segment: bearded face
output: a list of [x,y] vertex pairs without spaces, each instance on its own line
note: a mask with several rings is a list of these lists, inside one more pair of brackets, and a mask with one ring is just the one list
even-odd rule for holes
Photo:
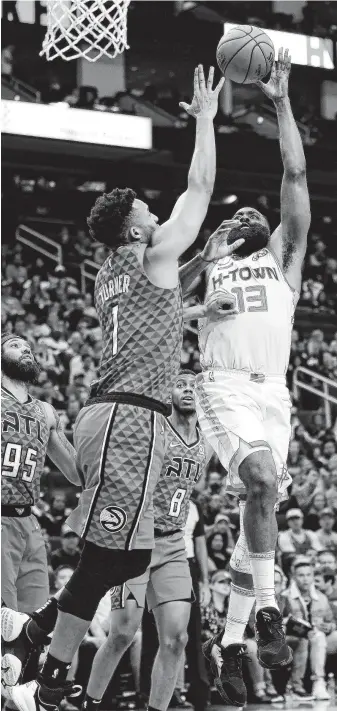
[[5,343],[2,349],[2,364],[1,362],[2,373],[13,380],[29,384],[36,384],[38,380],[38,376],[40,372],[40,368],[28,344],[22,339],[14,337]]
[[232,228],[228,236],[227,241],[229,245],[241,238],[246,239],[233,256],[246,257],[267,247],[270,237],[270,231],[268,223],[264,216],[256,210],[249,208],[242,208],[234,215],[233,219],[240,221],[240,225],[236,227]]

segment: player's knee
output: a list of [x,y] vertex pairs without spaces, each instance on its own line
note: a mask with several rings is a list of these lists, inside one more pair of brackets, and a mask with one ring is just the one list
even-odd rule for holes
[[112,629],[109,635],[107,641],[107,652],[113,653],[126,651],[131,645],[135,635],[137,632],[137,626],[130,621],[130,622],[124,626]]
[[170,654],[170,656],[180,657],[186,646],[188,639],[187,630],[175,630],[171,632],[164,635],[160,642],[160,646],[161,650],[165,652]]
[[277,480],[276,469],[272,455],[270,451],[253,452],[240,464],[239,471],[240,477],[244,483],[249,494],[255,498],[272,500],[275,502],[277,497]]

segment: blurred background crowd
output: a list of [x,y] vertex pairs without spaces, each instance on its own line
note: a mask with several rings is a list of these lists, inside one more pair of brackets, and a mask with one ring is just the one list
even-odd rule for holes
[[[178,194],[183,191],[194,138],[194,126],[177,104],[190,95],[194,62],[212,63],[225,20],[337,41],[336,2],[131,2],[129,14],[129,51],[123,55],[123,82],[109,91],[102,84],[103,69],[90,83],[82,79],[76,62],[46,62],[37,56],[45,28],[40,21],[45,11],[44,3],[16,2],[2,2],[2,96],[8,101],[41,102],[152,118],[154,148],[149,152],[109,147],[103,152],[70,149],[70,142],[32,139],[4,134],[2,195],[3,204],[1,329],[27,337],[42,368],[33,394],[56,407],[70,442],[75,419],[88,396],[90,382],[96,377],[101,351],[101,335],[93,302],[94,277],[107,255],[105,247],[89,239],[85,219],[98,193],[117,186],[132,186],[160,220],[167,218]],[[253,623],[247,627],[247,644],[251,662],[245,670],[250,700],[268,704],[282,699],[289,689],[302,700],[311,692],[312,680],[320,682],[322,698],[327,685],[332,696],[337,663],[337,406],[321,395],[336,397],[337,367],[337,205],[335,197],[336,173],[336,70],[296,65],[292,69],[291,98],[306,148],[309,187],[312,201],[312,220],[301,295],[294,324],[288,382],[292,397],[292,434],[287,465],[293,478],[288,500],[280,504],[276,578],[277,591],[294,657],[291,674],[265,674],[257,662]],[[232,86],[232,94],[224,98],[217,119],[218,170],[216,188],[203,230],[186,260],[200,250],[215,227],[242,205],[251,204],[267,216],[273,230],[279,221],[279,194],[281,169],[275,117],[268,112],[257,88]],[[204,489],[195,495],[204,522],[212,600],[202,613],[204,638],[218,630],[226,618],[230,588],[229,560],[239,532],[238,500],[226,493],[226,473],[214,456],[207,471]],[[68,579],[80,556],[80,541],[65,525],[66,520],[79,495],[47,461],[41,484],[41,498],[35,510],[44,533],[49,562],[51,591],[57,591]],[[106,695],[103,708],[111,707],[112,697],[120,708],[141,706],[146,698],[149,677],[140,630]],[[93,655],[107,635],[109,600],[104,598],[73,668],[79,683],[85,684]],[[181,366],[200,371],[196,323],[185,330]],[[188,666],[182,673],[172,704],[188,708],[184,692],[190,683]],[[145,616],[143,632],[150,641],[151,616]],[[202,278],[197,288],[197,297],[203,298]],[[212,702],[220,701],[212,691]]]

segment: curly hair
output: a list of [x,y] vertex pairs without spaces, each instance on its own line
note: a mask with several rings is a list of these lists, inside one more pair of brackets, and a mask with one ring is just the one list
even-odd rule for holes
[[100,242],[112,249],[116,249],[126,242],[127,231],[128,227],[128,219],[132,210],[133,203],[136,197],[136,193],[132,189],[128,188],[123,189],[115,188],[110,194],[105,193],[97,199],[91,211],[87,221],[91,238],[96,241]]

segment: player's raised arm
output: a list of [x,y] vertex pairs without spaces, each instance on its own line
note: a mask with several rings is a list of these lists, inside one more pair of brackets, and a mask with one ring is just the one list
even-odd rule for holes
[[196,131],[195,148],[188,176],[188,184],[186,192],[179,198],[175,206],[170,219],[157,230],[151,247],[146,250],[146,257],[151,262],[163,259],[167,262],[176,261],[196,239],[201,226],[205,218],[214,186],[216,166],[216,158],[214,128],[213,121],[218,109],[218,97],[224,81],[222,78],[213,91],[214,67],[210,69],[207,83],[205,80],[203,68],[200,64],[195,71],[194,80],[194,95],[191,105],[180,104],[189,114],[196,119]]
[[308,229],[310,225],[310,204],[306,176],[306,162],[302,142],[292,111],[288,91],[288,83],[291,66],[291,59],[288,51],[281,48],[278,54],[278,60],[274,64],[269,82],[265,84],[261,81],[257,82],[261,89],[274,103],[278,119],[280,147],[284,170],[281,189],[281,224],[271,237],[270,246],[282,265],[291,286],[299,292],[301,283],[301,269],[306,250]]
[[69,481],[76,486],[83,485],[76,466],[76,452],[74,448],[70,443],[64,433],[60,419],[54,408],[47,403],[43,403],[50,426],[50,435],[47,450],[47,454],[54,464]]

